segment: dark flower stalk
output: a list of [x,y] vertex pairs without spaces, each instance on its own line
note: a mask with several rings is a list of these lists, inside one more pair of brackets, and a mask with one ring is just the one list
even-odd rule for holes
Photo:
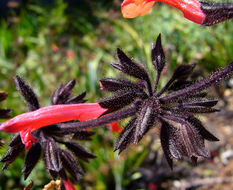
[[91,120],[84,121],[77,123],[70,123],[69,126],[65,126],[67,125],[61,123],[57,129],[57,131],[56,132],[61,134],[74,133],[78,131],[83,131],[81,130],[90,129],[99,126],[103,125],[107,125],[107,124],[115,121],[119,121],[129,117],[134,116],[137,111],[136,107],[130,107],[130,108],[119,111],[114,113],[115,114],[110,114],[100,118]]
[[207,92],[203,91],[212,86],[229,77],[233,74],[233,62],[225,67],[220,69],[203,80],[197,81],[192,81],[188,78],[191,75],[196,64],[188,65],[181,65],[176,68],[171,78],[165,86],[159,92],[157,88],[160,76],[165,65],[165,58],[161,42],[160,34],[156,42],[152,47],[152,62],[157,73],[156,79],[152,89],[152,85],[148,73],[144,67],[130,58],[120,49],[117,50],[117,56],[118,62],[114,63],[110,63],[114,68],[125,74],[137,79],[138,81],[134,82],[124,79],[105,78],[100,80],[101,86],[103,90],[114,93],[114,96],[105,99],[99,102],[102,107],[107,110],[103,116],[97,119],[85,121],[79,123],[71,124],[68,127],[63,124],[59,125],[59,133],[63,134],[67,131],[74,132],[85,129],[90,128],[131,117],[131,120],[122,131],[116,143],[115,149],[121,152],[125,149],[132,143],[138,143],[146,133],[158,123],[162,126],[160,133],[161,144],[170,167],[172,167],[172,159],[182,159],[185,157],[189,158],[195,163],[198,157],[209,158],[209,153],[205,149],[204,144],[204,140],[213,141],[218,141],[218,139],[208,131],[204,127],[201,121],[194,116],[197,114],[218,112],[219,110],[213,107],[218,103],[218,100],[206,98]]

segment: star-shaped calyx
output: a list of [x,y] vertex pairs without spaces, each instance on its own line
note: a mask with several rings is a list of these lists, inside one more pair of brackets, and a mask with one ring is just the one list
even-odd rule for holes
[[[193,71],[195,64],[188,65],[184,64],[177,67],[172,76],[165,86],[158,92],[158,86],[159,80],[165,65],[165,57],[161,42],[161,36],[159,35],[155,44],[153,44],[151,53],[153,66],[157,74],[153,87],[147,71],[143,66],[126,55],[121,49],[117,49],[117,62],[110,63],[114,68],[127,75],[136,79],[136,81],[131,81],[127,79],[104,78],[100,80],[101,86],[103,90],[114,93],[113,96],[100,101],[99,104],[107,110],[102,117],[89,121],[84,121],[75,126],[70,125],[68,129],[74,132],[78,129],[84,129],[94,127],[115,121],[118,121],[130,117],[132,118],[121,133],[117,140],[115,149],[121,152],[125,149],[132,143],[138,143],[150,129],[157,126],[161,126],[160,134],[161,144],[170,167],[172,167],[172,159],[182,159],[185,157],[190,158],[194,163],[200,157],[208,158],[209,154],[204,147],[204,140],[215,141],[219,141],[216,137],[206,130],[201,121],[194,115],[198,114],[209,113],[220,111],[213,107],[219,102],[215,99],[207,98],[207,94],[206,89],[229,77],[233,72],[233,62],[225,67],[220,69],[208,77],[198,81],[192,81],[189,78]],[[60,129],[66,129],[60,125]]]

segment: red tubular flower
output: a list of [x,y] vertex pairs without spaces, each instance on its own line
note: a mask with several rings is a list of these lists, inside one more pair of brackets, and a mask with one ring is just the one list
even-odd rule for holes
[[66,190],[75,190],[75,188],[71,182],[70,180],[63,180],[64,185]]
[[[30,134],[34,131],[40,128],[54,124],[64,122],[75,120],[83,121],[88,120],[95,119],[99,117],[108,110],[103,108],[97,103],[85,103],[73,104],[71,98],[71,102],[66,102],[70,104],[63,104],[56,99],[53,99],[55,105],[39,108],[39,103],[37,102],[34,107],[31,107],[30,112],[24,113],[17,116],[5,122],[0,125],[0,130],[5,132],[12,133],[20,132],[21,139],[24,144],[26,149],[30,149],[32,142],[37,142],[37,140]],[[117,132],[121,132],[121,129],[116,122],[108,125],[111,125],[111,130]],[[73,81],[67,84],[71,85]],[[32,96],[29,97],[33,100]],[[34,109],[35,106],[38,109]],[[20,81],[22,80],[17,79]]]
[[63,122],[74,120],[78,120],[82,121],[97,118],[107,110],[107,109],[102,108],[98,103],[83,103],[81,104],[76,104],[58,105],[54,105],[41,108],[37,110],[21,114],[5,122],[0,125],[0,130],[3,131],[10,133],[14,133],[30,129],[31,131],[32,132],[42,127],[53,124]]
[[152,7],[156,1],[160,1],[168,4],[179,9],[183,12],[185,18],[186,18],[196,23],[201,24],[203,21],[205,17],[205,15],[202,11],[200,7],[199,2],[198,0],[150,0],[124,0],[121,7],[123,16],[127,18],[133,18],[139,15],[141,15],[141,16],[147,13]]
[[58,52],[59,51],[59,47],[55,44],[52,45],[52,49],[54,52]]
[[152,7],[154,3],[158,1],[163,2],[177,8],[183,12],[185,18],[186,18],[196,23],[208,26],[230,19],[233,17],[233,3],[213,3],[205,2],[198,0],[124,0],[121,6],[121,10],[124,18],[133,18],[140,15],[140,16],[144,15],[148,12],[149,12]]
[[[79,140],[89,141],[94,133],[81,130],[77,132],[73,132],[66,129],[60,131],[59,126],[62,125],[68,127],[71,125],[77,124],[84,120],[92,121],[92,119],[100,117],[107,109],[102,108],[96,103],[91,103],[87,104],[85,99],[86,92],[71,96],[76,83],[75,80],[71,80],[65,84],[61,83],[57,89],[54,92],[51,98],[51,102],[52,106],[41,108],[39,101],[35,93],[29,84],[28,84],[19,75],[14,78],[16,87],[26,102],[30,112],[18,116],[4,123],[0,128],[3,130],[10,132],[20,132],[20,134],[15,134],[8,144],[8,149],[0,160],[3,163],[2,170],[6,169],[11,164],[16,160],[24,150],[24,147],[30,149],[26,154],[23,171],[25,181],[31,173],[42,156],[47,171],[53,179],[60,177],[66,189],[67,190],[75,190],[67,175],[68,172],[72,180],[77,183],[84,174],[77,158],[86,162],[96,157],[77,142]],[[6,97],[6,94],[0,94],[0,101]],[[7,111],[3,112],[5,117]],[[28,189],[32,187],[29,185]]]
[[148,11],[149,12],[153,5],[154,5],[155,1],[137,0],[124,0],[121,6],[121,10],[123,15],[123,17],[128,18],[132,18],[136,17],[140,15],[141,16],[145,15]]
[[107,110],[103,108],[97,103],[84,103],[80,104],[55,105],[44,107],[37,110],[21,114],[5,122],[0,125],[0,131],[11,133],[21,132],[20,133],[22,141],[25,145],[26,149],[30,149],[31,145],[31,141],[36,143],[36,139],[30,134],[34,131],[42,127],[54,124],[73,120],[77,120],[81,121],[93,119],[97,118]]
[[[31,136],[31,132],[32,132],[42,127],[54,124],[68,121],[75,120],[83,121],[97,118],[107,110],[103,108],[97,103],[83,103],[81,104],[55,105],[44,107],[34,111],[21,114],[5,122],[0,125],[0,130],[5,132],[12,133],[20,132],[21,138],[27,149],[31,148],[31,143],[27,144],[31,139],[33,143],[37,141]],[[111,128],[110,129],[115,132],[121,132],[122,128],[116,123],[118,122],[114,122],[109,124]]]

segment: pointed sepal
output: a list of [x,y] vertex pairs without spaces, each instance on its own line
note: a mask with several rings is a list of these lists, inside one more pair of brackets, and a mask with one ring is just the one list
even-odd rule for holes
[[152,49],[151,53],[152,61],[153,64],[155,69],[159,75],[162,71],[165,65],[165,56],[162,45],[161,40],[161,34],[159,34],[159,36],[157,38],[156,43],[152,45]]
[[38,162],[40,158],[41,154],[41,149],[42,151],[41,145],[38,143],[34,143],[36,144],[33,144],[31,148],[28,152],[26,156],[25,161],[24,167],[22,171],[24,174],[24,180],[26,180],[28,176],[29,176],[31,172],[34,168]]
[[23,78],[18,75],[16,75],[16,77],[14,79],[16,86],[16,87],[19,92],[23,97],[28,105],[29,110],[32,111],[39,109],[40,107],[39,101],[35,93],[31,87],[25,82]]

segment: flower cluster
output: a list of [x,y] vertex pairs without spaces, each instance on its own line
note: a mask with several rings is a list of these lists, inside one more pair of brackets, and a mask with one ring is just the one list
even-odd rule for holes
[[[85,130],[104,125],[110,125],[112,130],[120,133],[115,146],[115,151],[119,150],[119,154],[133,143],[137,144],[150,129],[160,125],[160,139],[162,148],[169,166],[173,168],[173,159],[180,159],[187,158],[196,164],[198,157],[207,158],[211,156],[205,148],[204,141],[218,141],[217,137],[210,133],[196,115],[200,114],[218,112],[219,110],[214,107],[217,103],[216,99],[208,98],[206,89],[233,75],[233,62],[209,76],[199,81],[192,81],[190,77],[197,64],[184,64],[177,67],[165,86],[160,89],[159,81],[165,66],[165,56],[161,42],[161,34],[152,47],[151,56],[154,69],[157,75],[153,83],[145,67],[126,55],[121,49],[117,49],[117,62],[110,63],[114,68],[124,74],[126,78],[105,78],[100,81],[101,89],[114,94],[96,103],[86,103],[85,92],[71,97],[72,92],[76,82],[72,80],[65,84],[61,84],[55,91],[51,99],[51,106],[41,108],[38,98],[31,87],[19,76],[14,77],[17,89],[27,103],[29,111],[0,124],[0,131],[16,133],[8,144],[9,148],[0,160],[3,164],[2,170],[6,169],[23,152],[25,148],[29,150],[26,154],[24,166],[22,171],[26,180],[42,156],[47,170],[53,179],[60,177],[66,189],[71,190],[75,189],[68,177],[67,172],[77,182],[84,173],[78,162],[77,158],[87,162],[96,157],[80,145],[76,140],[91,140],[92,132]],[[233,3],[206,2],[202,0],[124,0],[121,6],[123,16],[127,18],[133,18],[139,15],[143,15],[150,11],[156,1],[160,1],[168,4],[182,11],[185,18],[204,26],[210,26],[233,18]],[[10,109],[0,109],[0,118],[8,118],[11,111]],[[128,124],[122,129],[116,122],[130,117]],[[66,56],[71,60],[75,59],[74,51],[68,50]],[[7,98],[7,93],[0,91],[0,102]],[[60,48],[53,44],[52,48],[55,53]],[[3,143],[0,138],[0,147]],[[129,80],[131,76],[135,80]],[[29,190],[32,184],[28,186]]]
[[147,132],[159,122],[161,126],[160,137],[163,150],[170,166],[172,167],[172,158],[179,159],[186,157],[196,161],[198,157],[209,157],[209,153],[204,149],[204,139],[212,141],[217,141],[218,139],[204,128],[200,120],[195,117],[194,114],[209,113],[219,111],[214,108],[218,101],[206,97],[206,93],[201,91],[219,81],[219,75],[222,78],[229,76],[229,72],[233,70],[233,64],[203,80],[198,82],[194,82],[188,79],[196,64],[188,65],[181,65],[176,68],[171,78],[161,90],[157,91],[160,76],[165,64],[165,57],[161,43],[161,37],[160,34],[152,48],[152,60],[157,76],[153,88],[148,74],[145,68],[130,58],[120,49],[117,50],[117,54],[118,62],[110,64],[116,69],[139,80],[136,84],[127,80],[108,78],[100,80],[104,90],[113,92],[115,96],[104,100],[99,104],[104,108],[106,108],[110,111],[115,111],[123,108],[133,103],[136,111],[131,120],[120,135],[116,143],[115,149],[122,151],[132,143],[138,143]]
[[[47,170],[53,179],[59,176],[63,179],[65,187],[72,187],[72,185],[67,178],[65,170],[66,172],[67,170],[74,179],[74,180],[78,181],[83,174],[83,172],[78,163],[75,157],[76,157],[85,161],[95,158],[95,155],[90,153],[76,142],[78,140],[90,140],[93,133],[86,131],[79,131],[75,133],[69,133],[68,131],[66,135],[61,134],[56,130],[59,125],[59,123],[40,128],[32,132],[32,136],[31,139],[34,139],[34,143],[31,147],[26,156],[23,171],[25,180],[29,176],[31,172],[36,165],[40,158],[43,151],[43,156],[46,167]],[[70,96],[75,85],[75,80],[71,80],[65,85],[61,84],[54,93],[51,99],[52,105],[75,104],[80,104],[86,101],[84,98],[86,93],[84,92],[76,96],[70,97]],[[15,81],[17,88],[20,93],[24,98],[28,105],[28,107],[31,112],[40,109],[40,105],[36,95],[33,90],[20,76],[16,76]],[[20,134],[15,134],[11,140],[8,144],[9,148],[5,155],[1,158],[1,162],[3,162],[3,170],[7,168],[20,154],[24,149],[24,145],[20,138]],[[72,121],[63,123],[68,127],[70,123],[74,124],[79,122],[77,119]],[[64,145],[67,149],[62,148],[58,145]],[[26,137],[24,135],[24,139],[27,138],[27,134]]]
[[138,143],[149,130],[157,125],[161,125],[160,136],[162,147],[169,165],[172,167],[172,158],[181,159],[185,157],[190,158],[194,163],[200,157],[209,158],[209,153],[205,149],[204,144],[204,140],[215,141],[219,140],[208,131],[204,127],[202,123],[194,114],[210,113],[220,111],[213,107],[217,104],[217,100],[207,98],[207,93],[206,89],[229,77],[233,72],[233,63],[230,64],[214,73],[208,77],[199,81],[193,81],[189,79],[196,64],[188,65],[181,65],[176,68],[171,78],[162,89],[158,92],[158,85],[160,77],[165,65],[165,57],[161,43],[161,36],[159,35],[156,42],[153,46],[151,52],[153,65],[157,75],[153,87],[148,73],[144,67],[129,57],[120,49],[117,50],[117,56],[118,62],[110,63],[114,68],[127,75],[136,78],[136,83],[126,79],[105,78],[100,81],[102,89],[116,94],[99,102],[100,105],[107,110],[104,116],[100,118],[88,121],[81,122],[74,126],[70,125],[67,129],[65,126],[60,125],[60,130],[66,130],[74,132],[83,129],[89,128],[124,119],[129,117],[133,117],[123,130],[119,136],[116,143],[115,149],[121,152],[125,149],[132,143]]
[[[121,132],[116,142],[115,149],[120,153],[133,143],[137,144],[150,129],[159,125],[161,145],[169,165],[173,168],[173,159],[178,159],[189,158],[195,164],[199,156],[205,158],[209,157],[209,152],[205,149],[204,140],[213,141],[219,140],[205,128],[202,123],[196,116],[198,114],[218,112],[219,110],[213,107],[219,102],[215,99],[208,98],[206,89],[233,75],[233,62],[200,81],[193,81],[189,78],[197,64],[185,65],[181,65],[176,68],[172,76],[165,86],[158,90],[160,77],[165,66],[165,56],[161,42],[161,35],[159,35],[155,44],[153,44],[151,53],[153,66],[157,75],[153,84],[146,69],[141,65],[125,54],[121,49],[117,49],[117,62],[110,63],[114,68],[127,76],[127,77],[119,79],[113,78],[105,78],[100,81],[101,89],[115,94],[96,103],[85,103],[85,92],[76,96],[70,97],[75,84],[75,80],[70,81],[64,85],[62,83],[55,91],[51,99],[52,106],[41,108],[37,97],[32,88],[19,76],[15,77],[16,87],[27,103],[30,112],[19,115],[5,122],[0,125],[0,131],[16,133],[10,141],[8,150],[1,160],[4,170],[17,158],[24,149],[30,149],[27,153],[23,170],[25,179],[28,177],[40,158],[42,153],[47,170],[52,178],[61,177],[65,185],[66,189],[74,189],[72,183],[68,180],[66,172],[70,173],[74,180],[78,181],[83,174],[83,172],[75,157],[79,158],[86,161],[95,157],[76,142],[76,140],[90,140],[93,133],[84,130],[103,125],[111,124],[112,129]],[[131,119],[122,131],[116,122],[130,117]],[[1,117],[8,116],[10,110],[1,110]],[[0,100],[6,99],[6,94],[0,92]],[[134,77],[134,81],[129,80],[129,77]]]

